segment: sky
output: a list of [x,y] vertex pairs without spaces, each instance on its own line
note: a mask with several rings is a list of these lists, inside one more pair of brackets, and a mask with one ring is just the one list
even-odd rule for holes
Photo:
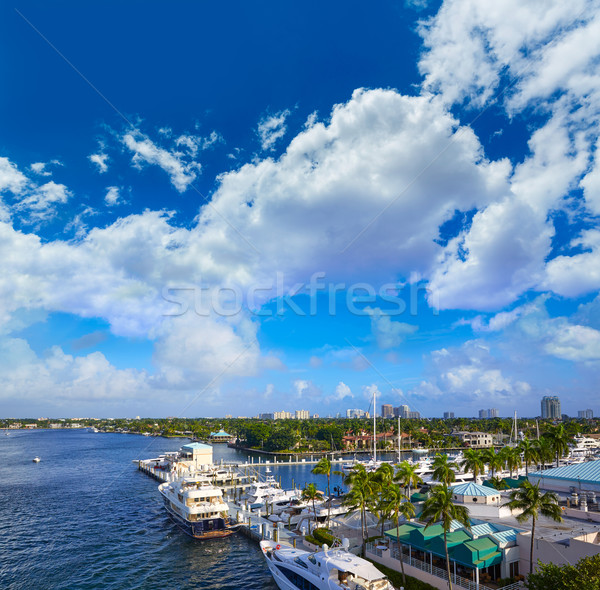
[[600,414],[600,150],[600,1],[484,0],[344,2],[257,2],[62,1],[53,3],[15,0],[0,8],[0,416],[253,416],[261,412],[303,409],[325,416],[382,403],[404,404],[426,416],[477,416],[479,409],[498,408],[501,415],[539,416],[542,395],[559,395],[564,414],[590,408]]

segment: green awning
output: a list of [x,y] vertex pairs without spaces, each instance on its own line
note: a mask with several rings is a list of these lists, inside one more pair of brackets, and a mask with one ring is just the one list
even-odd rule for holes
[[424,501],[428,498],[428,494],[416,492],[411,495],[410,500],[412,502],[419,502]]
[[[423,528],[413,523],[404,523],[399,526],[400,541],[404,543],[409,541],[410,535],[411,532],[416,529]],[[396,527],[384,532],[384,535],[392,539],[397,540],[397,531]]]

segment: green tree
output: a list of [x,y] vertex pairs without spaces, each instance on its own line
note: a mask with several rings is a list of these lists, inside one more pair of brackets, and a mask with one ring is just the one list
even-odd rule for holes
[[328,507],[327,521],[326,526],[329,527],[330,513],[331,501],[330,482],[330,478],[332,471],[332,465],[330,460],[325,457],[323,457],[315,466],[311,471],[311,473],[321,475],[326,475],[327,479],[327,485]]
[[394,480],[407,490],[407,494],[410,500],[411,492],[411,488],[417,486],[424,481],[422,479],[416,472],[418,465],[416,464],[412,464],[405,460],[398,464]]
[[433,472],[432,476],[435,481],[448,485],[454,482],[456,478],[456,474],[455,471],[458,467],[456,463],[450,461],[446,454],[437,454],[432,462]]
[[315,501],[321,498],[322,494],[316,487],[314,483],[311,483],[306,485],[302,492],[302,499],[308,501],[312,501],[313,510],[315,518],[315,527],[317,522]]
[[539,561],[535,572],[530,574],[527,580],[527,587],[531,590],[600,590],[600,554],[582,558],[576,565],[565,565],[559,566],[551,563],[543,564]]
[[366,516],[367,510],[374,509],[381,486],[375,472],[368,472],[364,466],[360,464],[352,469],[345,479],[344,484],[350,488],[349,492],[344,496],[343,505],[349,508],[349,512],[359,512],[361,519],[362,545],[362,554],[364,557],[365,543],[367,537]]
[[513,471],[517,471],[522,466],[521,455],[521,450],[517,447],[510,447],[506,446],[502,450],[506,467],[509,468],[510,476],[512,479]]
[[501,471],[504,465],[502,456],[498,453],[496,453],[495,449],[492,447],[484,450],[482,455],[483,461],[487,464],[489,468],[490,476],[493,477],[496,471]]
[[550,463],[553,459],[554,453],[552,445],[548,437],[543,437],[535,442],[535,447],[540,469],[545,469],[546,463]]
[[570,435],[565,430],[565,426],[562,424],[556,426],[546,433],[545,436],[550,442],[551,448],[552,448],[556,458],[556,466],[559,467],[559,459],[567,453],[569,448],[569,443],[571,439]]
[[526,472],[526,476],[528,476],[528,467],[533,464],[537,464],[539,458],[538,453],[536,446],[532,440],[525,438],[518,447],[523,456],[523,461],[525,465]]
[[505,480],[501,477],[497,476],[490,478],[490,482],[495,489],[498,490],[508,489],[509,487]]
[[452,585],[450,569],[450,563],[447,542],[447,534],[450,530],[453,519],[457,521],[464,526],[468,531],[472,528],[469,520],[469,512],[466,506],[454,504],[452,491],[446,483],[436,486],[432,489],[428,498],[424,503],[421,515],[421,519],[427,523],[425,528],[439,522],[443,528],[444,534],[444,542],[449,590],[452,590]]
[[485,464],[480,451],[476,449],[466,449],[463,454],[464,460],[460,464],[462,469],[468,472],[472,472],[475,480],[476,480],[478,476],[484,473],[485,469]]
[[533,557],[535,528],[536,522],[540,515],[555,520],[557,523],[562,521],[561,511],[558,502],[558,496],[553,492],[546,492],[542,494],[538,484],[533,484],[526,479],[521,486],[510,493],[510,500],[503,505],[513,510],[519,510],[523,511],[515,518],[522,523],[532,519],[530,555],[530,574],[533,570]]
[[400,517],[404,517],[405,520],[409,520],[415,516],[415,510],[414,506],[409,500],[405,494],[403,494],[399,486],[394,484],[387,487],[382,495],[383,506],[383,510],[386,515],[391,518],[396,527],[398,548],[399,548],[401,568],[402,574],[403,586],[406,587],[406,578],[404,570],[404,565],[402,557],[403,549],[399,534],[399,523]]

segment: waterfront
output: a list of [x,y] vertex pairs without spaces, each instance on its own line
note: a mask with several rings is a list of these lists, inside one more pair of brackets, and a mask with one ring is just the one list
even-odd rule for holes
[[[0,471],[0,548],[3,558],[0,564],[0,586],[3,590],[40,589],[85,589],[100,588],[113,590],[166,588],[183,589],[276,589],[256,543],[239,534],[226,539],[203,543],[187,538],[167,517],[157,490],[158,483],[137,470],[131,460],[178,449],[187,439],[151,438],[121,434],[95,434],[86,430],[59,431],[18,431],[2,437]],[[221,445],[215,445],[215,460],[245,460],[245,455]],[[310,477],[308,465],[281,470],[284,486],[288,477]],[[31,459],[38,454],[43,460],[35,465]]]

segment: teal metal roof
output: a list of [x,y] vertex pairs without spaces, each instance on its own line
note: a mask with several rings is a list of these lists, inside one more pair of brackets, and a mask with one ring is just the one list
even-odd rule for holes
[[211,437],[216,436],[225,437],[229,437],[233,436],[229,434],[228,433],[221,429],[219,432],[212,432],[210,435]]
[[489,523],[483,523],[476,525],[472,526],[471,530],[473,537],[479,537],[487,534],[491,534],[496,532],[497,530],[495,526]]
[[531,473],[529,475],[541,478],[579,481],[589,483],[600,484],[600,460],[596,460],[583,463],[548,469],[544,471]]
[[452,486],[451,490],[453,494],[464,496],[496,496],[500,493],[498,491],[482,485],[477,484],[473,482],[469,482],[467,483],[459,484],[455,486]]
[[190,443],[182,446],[182,450],[189,451],[187,452],[191,452],[194,450],[201,450],[212,449],[212,447],[213,446],[202,443],[194,442],[196,443]]
[[498,531],[493,533],[491,536],[496,540],[501,543],[508,543],[516,540],[517,535],[518,531],[514,529],[510,529],[508,530]]

